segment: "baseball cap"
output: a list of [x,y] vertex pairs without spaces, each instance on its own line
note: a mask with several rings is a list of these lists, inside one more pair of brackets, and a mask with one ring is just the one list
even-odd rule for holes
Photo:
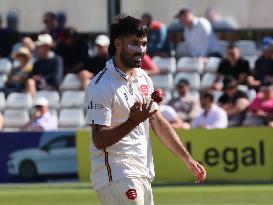
[[110,42],[109,38],[105,35],[101,34],[102,35],[98,35],[95,40],[95,44],[97,45],[104,46],[109,46]]
[[261,42],[261,46],[260,44],[262,50],[267,50],[272,44],[273,46],[273,39],[271,37],[267,36],[263,38]]
[[43,97],[37,97],[34,102],[34,105],[37,106],[48,106],[49,104],[47,99]]
[[53,45],[53,41],[52,37],[48,34],[41,34],[38,36],[38,40],[36,41],[36,45],[39,46],[46,45],[51,46]]

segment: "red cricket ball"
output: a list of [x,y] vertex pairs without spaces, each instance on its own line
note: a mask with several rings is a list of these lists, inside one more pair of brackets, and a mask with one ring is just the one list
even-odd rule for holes
[[151,97],[155,102],[160,103],[164,98],[164,92],[160,89],[155,89],[151,96]]

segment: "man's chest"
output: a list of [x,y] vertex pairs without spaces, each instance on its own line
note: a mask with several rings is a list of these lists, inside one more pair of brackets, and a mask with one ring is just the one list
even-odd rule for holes
[[135,102],[142,102],[150,100],[151,90],[149,89],[151,89],[147,81],[144,76],[140,75],[139,75],[131,81],[128,81],[125,83],[120,84],[116,90],[115,96],[114,100],[112,113],[113,113],[112,117],[115,118],[123,118],[123,117],[127,119],[128,116],[131,108]]

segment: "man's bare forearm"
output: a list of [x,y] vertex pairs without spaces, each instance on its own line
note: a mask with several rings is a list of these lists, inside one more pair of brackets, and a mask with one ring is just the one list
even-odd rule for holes
[[135,124],[129,120],[128,120],[123,123],[117,126],[113,127],[104,126],[96,125],[92,125],[92,136],[93,142],[97,149],[105,149],[110,146],[115,144],[120,141],[120,140],[131,132],[136,126],[136,124]]
[[160,112],[155,113],[150,119],[151,126],[157,136],[160,140],[165,146],[182,160],[185,161],[192,159],[189,153],[172,127],[166,119],[164,119],[164,118]]

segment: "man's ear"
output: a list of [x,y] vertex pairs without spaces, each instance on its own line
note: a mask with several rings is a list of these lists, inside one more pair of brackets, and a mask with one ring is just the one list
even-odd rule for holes
[[121,39],[117,38],[114,40],[114,42],[116,49],[120,49],[121,47]]

